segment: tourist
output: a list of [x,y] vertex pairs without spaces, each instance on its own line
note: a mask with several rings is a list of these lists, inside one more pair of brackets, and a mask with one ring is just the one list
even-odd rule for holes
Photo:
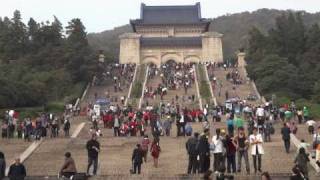
[[263,172],[261,175],[261,180],[272,180],[270,174],[267,172]]
[[120,120],[117,114],[116,116],[115,114],[113,126],[114,134],[115,138],[116,136],[120,136],[120,127],[121,125]]
[[238,160],[237,158],[238,166],[237,164],[238,170],[238,172],[241,172],[242,157],[244,159],[246,167],[247,174],[251,173],[250,172],[250,168],[248,154],[249,143],[246,136],[243,128],[239,128],[238,133],[238,135],[234,138],[234,142],[236,146],[237,150],[237,154]]
[[309,149],[307,148],[311,145],[308,143],[306,143],[304,139],[301,139],[301,141],[297,148],[297,155],[299,152],[299,150],[300,148]]
[[194,137],[190,137],[186,143],[186,149],[188,153],[189,156],[188,169],[187,173],[190,174],[191,174],[191,171],[194,174],[196,174],[198,170],[198,159],[199,153],[197,148],[199,141],[198,136],[199,138],[199,134],[196,131],[194,134]]
[[221,131],[218,127],[216,130],[216,135],[212,137],[212,142],[214,159],[213,168],[214,172],[216,172],[218,171],[220,167],[224,166],[224,157],[223,159],[224,148],[223,137],[221,135]]
[[6,167],[6,163],[4,153],[0,151],[0,180],[3,180],[5,176]]
[[77,171],[74,159],[71,157],[71,153],[70,152],[66,152],[65,155],[65,160],[63,165],[60,171],[60,175],[66,178],[70,178],[75,175]]
[[320,126],[318,126],[317,130],[318,131],[314,133],[313,136],[313,148],[315,149],[317,146],[318,145],[320,144]]
[[265,142],[271,142],[271,136],[273,129],[274,131],[272,123],[268,118],[265,123],[264,134],[264,138]]
[[310,161],[308,155],[308,153],[307,155],[304,148],[300,148],[299,151],[299,153],[296,157],[294,161],[294,162],[301,171],[305,177],[308,177],[308,162]]
[[150,141],[148,135],[145,135],[141,143],[141,148],[143,152],[144,161],[147,162],[147,156],[149,148]]
[[283,125],[283,128],[281,129],[282,139],[284,141],[284,145],[286,153],[289,153],[290,151],[290,129],[285,122]]
[[157,168],[158,166],[158,160],[161,150],[160,145],[159,147],[159,143],[157,139],[154,139],[151,145],[150,151],[154,161],[154,167]]
[[305,122],[309,120],[309,111],[307,107],[305,106],[304,105],[303,112],[304,120]]
[[229,118],[228,118],[226,122],[227,124],[228,134],[231,136],[235,135],[234,134],[234,121],[231,117]]
[[185,136],[185,127],[186,121],[185,123],[184,115],[181,113],[177,118],[176,122],[177,130],[177,136]]
[[313,135],[314,133],[316,122],[314,120],[310,119],[306,121],[306,125],[308,126],[308,130],[309,134]]
[[92,165],[93,165],[93,175],[95,175],[97,174],[98,160],[98,155],[100,151],[100,144],[97,140],[97,136],[96,134],[92,134],[92,136],[91,140],[88,141],[86,145],[86,148],[88,152],[88,160],[87,173],[89,176],[89,171]]
[[258,133],[258,129],[256,128],[253,129],[253,134],[249,136],[249,141],[251,145],[251,154],[253,157],[253,161],[255,172],[256,173],[257,171],[262,172],[261,170],[262,158],[263,153],[264,155],[264,150],[262,145],[263,141],[261,134]]
[[190,122],[187,122],[185,128],[186,136],[191,136],[193,131],[192,127]]
[[317,150],[316,151],[316,161],[319,162],[320,162],[320,126],[319,126],[317,131],[313,136],[313,149]]
[[169,115],[168,115],[166,120],[164,121],[163,126],[165,133],[166,136],[170,136],[170,133],[172,126],[171,116]]
[[290,132],[295,135],[297,133],[298,129],[298,128],[294,122],[291,122],[290,125],[289,129],[290,127]]
[[64,128],[65,137],[69,137],[70,126],[71,126],[69,119],[65,119],[64,124],[64,126],[63,130]]
[[210,122],[209,124],[208,120],[204,120],[202,123],[203,131],[208,130],[210,130]]
[[301,124],[303,119],[303,111],[300,109],[297,110],[298,123]]
[[132,155],[133,169],[133,174],[137,174],[136,173],[140,174],[141,172],[141,165],[143,162],[143,155],[144,153],[142,149],[141,150],[141,145],[139,144],[137,144],[135,149],[134,150]]
[[237,114],[235,120],[235,122],[234,122],[236,130],[237,130],[241,127],[244,127],[244,123],[242,117],[241,119],[240,114]]
[[294,166],[292,169],[292,175],[290,176],[290,180],[307,180],[307,179],[302,172],[297,166]]
[[24,179],[26,176],[26,170],[24,165],[20,162],[20,158],[16,158],[15,161],[15,163],[11,165],[9,169],[8,176],[10,180],[24,180]]
[[236,173],[236,145],[233,140],[232,136],[228,135],[226,135],[226,149],[227,165],[227,172],[230,173]]
[[200,173],[204,173],[208,171],[210,166],[210,146],[208,140],[208,138],[207,134],[209,131],[207,128],[202,135],[200,137],[198,146],[199,156],[199,165]]

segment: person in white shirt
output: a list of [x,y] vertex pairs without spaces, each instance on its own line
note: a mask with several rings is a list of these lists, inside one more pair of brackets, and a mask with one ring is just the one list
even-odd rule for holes
[[205,108],[204,107],[203,112],[204,115],[206,121],[207,119],[207,115],[208,113],[207,108]]
[[223,164],[224,167],[224,160],[223,156],[224,150],[223,137],[221,135],[221,131],[218,127],[216,130],[216,135],[212,137],[212,144],[214,159],[213,168],[215,172],[219,171],[221,168]]
[[260,117],[264,117],[264,109],[263,108],[259,106],[256,111],[256,116]]
[[314,127],[316,123],[314,120],[311,119],[306,122],[306,123],[308,127],[308,130],[309,134],[314,134],[314,130],[315,128]]
[[[255,128],[254,127],[253,132],[254,133],[249,136],[249,140],[251,147],[251,154],[253,157],[253,161],[255,172],[256,173],[257,171],[262,172],[261,170],[262,158],[263,153],[264,155],[264,150],[262,144],[263,144],[263,140],[261,134],[258,134],[257,128]],[[258,168],[257,165],[257,160],[258,162]]]

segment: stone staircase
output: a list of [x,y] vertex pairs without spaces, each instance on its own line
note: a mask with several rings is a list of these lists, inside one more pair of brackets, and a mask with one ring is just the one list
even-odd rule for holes
[[[87,163],[87,153],[85,147],[86,142],[90,138],[89,134],[89,130],[92,124],[87,120],[87,116],[77,116],[72,118],[71,125],[70,136],[81,123],[86,123],[84,127],[76,138],[65,138],[63,137],[50,139],[50,138],[44,140],[43,142],[33,153],[26,161],[25,164],[27,168],[27,173],[36,176],[55,176],[59,171],[64,161],[64,155],[67,151],[71,152],[79,168],[79,172],[85,172],[85,167]],[[80,106],[84,109],[90,103],[94,103],[97,98],[108,98],[112,99],[111,104],[122,106],[123,104],[120,103],[120,99],[115,100],[114,97],[118,97],[123,96],[127,97],[129,87],[128,85],[131,81],[126,77],[122,77],[120,80],[123,88],[122,91],[114,92],[113,82],[112,78],[107,79],[98,86],[91,86],[88,90],[86,95]]]
[[[176,137],[176,127],[173,123],[170,137],[161,137],[160,143],[162,150],[159,160],[159,167],[154,169],[150,153],[148,155],[148,161],[142,165],[142,175],[130,175],[129,170],[131,167],[131,159],[132,151],[137,143],[141,143],[142,137],[113,137],[113,129],[104,129],[100,124],[103,136],[99,138],[101,146],[101,152],[99,158],[99,168],[97,177],[89,178],[93,180],[97,179],[200,179],[202,176],[189,176],[185,174],[188,162],[188,158],[185,148],[185,143],[189,137]],[[90,123],[87,123],[80,133],[78,137],[70,140],[64,138],[58,139],[46,140],[29,158],[25,163],[29,174],[33,176],[28,179],[34,180],[43,179],[43,176],[49,176],[44,179],[56,179],[56,175],[61,167],[63,160],[63,156],[66,151],[70,151],[76,162],[78,171],[85,172],[87,164],[87,153],[85,149],[85,144],[90,137],[89,134]],[[262,171],[269,171],[272,175],[273,179],[288,179],[291,170],[296,149],[293,147],[289,155],[285,153],[280,133],[281,124],[276,124],[276,134],[272,136],[272,142],[263,144],[266,152],[262,159]],[[216,76],[224,85],[223,90],[232,88],[232,84],[225,80],[226,71],[217,68],[214,72]],[[236,92],[243,97],[252,92],[252,87],[246,84],[238,86]],[[113,87],[107,86],[97,88],[93,87],[89,90],[86,102],[90,101],[95,92],[103,93],[107,89]],[[164,95],[164,101],[170,101],[177,94],[181,97],[184,93],[184,89],[177,91],[169,89],[167,97]],[[259,175],[252,174],[248,176],[244,174],[237,174],[235,179],[246,180],[253,180],[260,179]],[[217,128],[226,128],[224,118],[222,122],[211,122],[211,134]],[[160,76],[148,81],[146,85],[156,87],[161,80]],[[202,127],[201,123],[192,123],[194,132],[202,132]],[[84,118],[78,117],[72,124],[73,128],[79,123],[87,121]],[[160,100],[158,96],[157,99],[148,102],[159,106]],[[188,95],[195,93],[195,84],[188,91]],[[218,98],[219,104],[225,101],[224,94]],[[147,133],[152,141],[150,130],[147,126]],[[251,173],[253,169],[251,155],[250,157]],[[318,179],[310,173],[312,179]],[[217,91],[215,91],[216,98],[218,97]],[[211,157],[211,170],[213,157]]]
[[[162,101],[159,95],[155,96],[155,98],[151,97],[144,97],[144,105],[149,104],[149,106],[159,106],[161,101],[161,103],[163,103],[168,104],[168,103],[172,104],[172,103],[181,105],[179,106],[182,107],[186,107],[190,109],[196,108],[197,110],[199,107],[199,101],[197,96],[197,92],[195,82],[191,82],[191,87],[187,89],[186,93],[183,87],[179,87],[179,89],[168,89],[167,94],[163,96],[163,97]],[[162,84],[162,80],[160,74],[159,72],[155,77],[147,79],[146,88],[152,87],[153,92],[159,85],[160,84]],[[192,96],[194,96],[195,100],[196,101],[192,101]],[[175,98],[178,97],[178,100]]]
[[[291,149],[289,154],[285,153],[284,147],[281,134],[282,123],[279,122],[274,125],[275,130],[275,134],[271,136],[271,142],[266,142],[263,144],[265,152],[262,158],[262,170],[267,171],[272,174],[278,174],[276,173],[285,174],[291,174],[291,169],[294,165],[293,162],[297,151],[296,147],[292,144]],[[219,104],[223,105],[226,99],[225,92],[228,91],[229,93],[229,98],[238,96],[242,99],[246,98],[248,94],[256,94],[259,92],[256,92],[252,85],[252,82],[246,80],[246,72],[244,68],[237,68],[244,83],[239,85],[234,85],[229,81],[226,80],[226,74],[232,70],[230,69],[224,70],[223,68],[219,68],[211,69],[213,68],[208,68],[209,77],[215,75],[217,83],[214,85],[214,93],[217,98]],[[264,101],[261,98],[256,101],[246,101],[251,104],[256,105],[260,104]],[[226,128],[225,123],[225,118],[223,118],[222,124],[216,124],[213,126]],[[309,139],[305,132],[299,132],[297,136]],[[251,167],[250,169],[253,170],[252,158],[249,154],[249,159]],[[309,171],[313,171],[310,166]],[[313,173],[308,173],[311,175],[316,175]],[[232,89],[235,87],[235,90]]]

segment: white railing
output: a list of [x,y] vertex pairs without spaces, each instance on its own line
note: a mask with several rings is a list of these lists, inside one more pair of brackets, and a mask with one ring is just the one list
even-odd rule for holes
[[199,104],[200,110],[203,110],[202,101],[201,95],[200,94],[198,81],[196,68],[194,67],[197,65],[193,65],[193,69],[195,74],[195,82],[197,94],[199,100]]
[[145,77],[142,89],[142,94],[140,98],[138,108],[141,109],[142,102],[144,98],[145,87],[147,82],[148,76],[149,66],[147,65],[145,76]]
[[207,68],[205,64],[204,65],[204,69],[206,76],[206,80],[209,86],[211,95],[213,101],[215,106],[219,105],[217,104],[217,100],[215,96],[214,95],[211,83],[209,79]]
[[125,101],[125,104],[123,105],[127,106],[128,100],[130,99],[132,90],[133,84],[136,78],[137,70],[139,65],[136,65],[135,68],[134,75],[131,83],[129,89],[127,97]]
[[[316,160],[311,157],[311,153],[309,153],[310,165],[314,168],[317,173],[320,173],[320,169],[318,165],[316,164]],[[293,134],[290,134],[291,138],[290,138],[292,143],[298,148],[300,147],[300,143],[301,143],[297,137]],[[308,151],[306,148],[306,153],[308,153]]]

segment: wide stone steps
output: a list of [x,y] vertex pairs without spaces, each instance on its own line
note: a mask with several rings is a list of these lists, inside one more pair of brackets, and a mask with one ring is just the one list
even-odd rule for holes
[[[226,91],[228,92],[229,96],[229,98],[235,97],[239,97],[242,99],[246,99],[246,97],[250,94],[256,94],[254,89],[250,81],[247,81],[243,68],[237,68],[240,75],[243,80],[243,84],[239,85],[235,85],[231,82],[226,80],[226,76],[228,72],[231,72],[231,69],[229,67],[226,72],[223,68],[215,68],[214,70],[210,69],[208,71],[209,75],[213,73],[217,79],[217,85],[213,85],[213,84],[212,80],[211,83],[214,88],[213,89],[214,94],[217,99],[218,102],[223,103],[227,100],[225,95]],[[262,102],[259,100],[255,101],[251,101],[248,103],[253,104],[259,104]],[[221,84],[221,91],[220,89],[220,85],[218,84]],[[232,89],[235,88],[235,90]]]

